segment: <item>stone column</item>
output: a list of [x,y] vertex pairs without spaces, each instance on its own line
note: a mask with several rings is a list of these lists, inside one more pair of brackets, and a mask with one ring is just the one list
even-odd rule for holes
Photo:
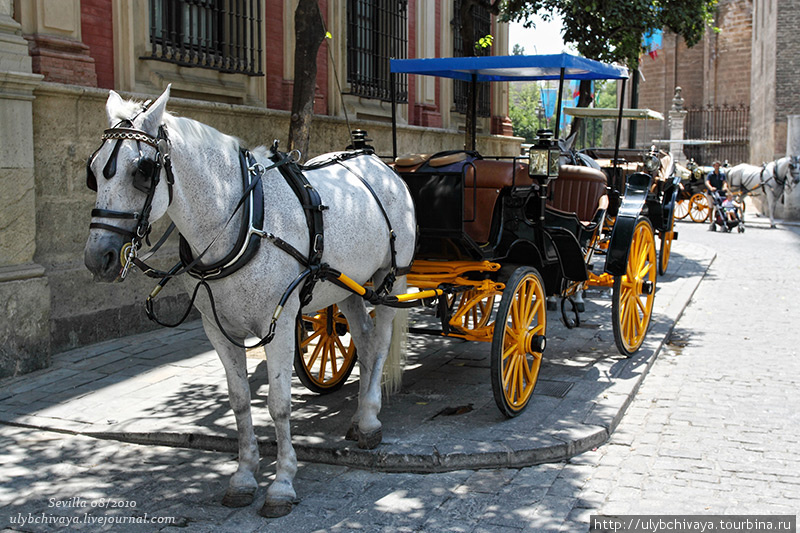
[[32,109],[33,91],[42,79],[41,75],[33,74],[27,41],[22,37],[21,27],[13,18],[13,0],[0,0],[0,192],[0,302],[0,378],[19,374],[46,367],[50,361],[50,291],[43,267],[34,262],[36,235],[36,198],[34,174]]
[[[783,204],[779,204],[776,210],[776,216],[788,220],[800,220],[800,184],[793,187],[790,191],[786,188]],[[800,115],[787,115],[787,135],[786,156],[800,156]]]
[[[688,112],[683,109],[684,100],[681,95],[682,87],[676,87],[673,100],[673,104],[668,114],[669,118],[670,141],[684,141],[684,124],[686,116]],[[684,152],[684,144],[680,142],[670,142],[670,151],[672,154],[675,162],[685,166],[687,161]]]

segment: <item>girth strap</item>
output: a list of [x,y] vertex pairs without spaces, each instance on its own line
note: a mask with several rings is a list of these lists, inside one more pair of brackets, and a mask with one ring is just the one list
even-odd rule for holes
[[[324,205],[318,192],[308,181],[299,165],[292,161],[279,167],[280,172],[297,197],[303,209],[309,233],[309,249],[307,257],[303,258],[292,246],[274,236],[267,236],[279,247],[294,257],[302,264],[311,269],[310,273],[316,273],[321,262],[324,249],[324,237],[323,212],[329,208]],[[315,275],[305,276],[305,282],[300,293],[301,307],[306,305],[312,300],[313,287],[319,278]],[[277,150],[277,141],[272,147],[271,161],[277,161],[286,157]]]

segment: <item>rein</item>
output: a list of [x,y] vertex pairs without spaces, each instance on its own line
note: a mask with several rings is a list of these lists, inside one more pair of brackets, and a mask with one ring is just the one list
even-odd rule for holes
[[[149,319],[164,327],[177,327],[187,319],[194,305],[200,286],[206,289],[216,326],[229,342],[241,348],[249,349],[264,346],[274,338],[277,321],[290,296],[299,286],[301,308],[312,301],[313,288],[318,281],[329,281],[373,303],[401,307],[410,306],[389,294],[398,275],[407,273],[409,266],[398,270],[396,260],[396,236],[385,209],[375,191],[361,175],[343,161],[369,152],[360,150],[311,167],[302,167],[296,164],[291,154],[278,152],[276,140],[272,147],[271,165],[264,167],[246,150],[240,148],[240,162],[244,191],[224,226],[200,254],[194,258],[187,241],[180,236],[180,260],[167,272],[154,269],[143,262],[160,248],[174,229],[174,223],[142,259],[137,256],[143,240],[147,241],[151,230],[149,219],[162,168],[166,170],[170,206],[172,202],[174,178],[170,155],[170,144],[165,124],[160,126],[157,137],[132,127],[135,116],[103,132],[103,143],[87,161],[87,187],[97,191],[97,180],[90,166],[107,140],[116,142],[103,171],[104,178],[111,179],[116,173],[116,161],[120,144],[127,140],[136,141],[139,152],[133,186],[147,194],[141,212],[122,212],[96,208],[92,210],[92,217],[137,220],[136,228],[132,231],[105,223],[92,222],[89,227],[115,232],[131,239],[121,250],[120,259],[124,264],[119,278],[124,279],[133,264],[149,277],[162,278],[146,299],[145,310]],[[302,171],[335,163],[339,164],[358,178],[376,201],[388,226],[390,237],[391,269],[379,287],[373,290],[359,286],[340,272],[321,262],[324,247],[323,212],[329,208],[323,205],[319,194],[307,180]],[[229,276],[241,268],[255,256],[264,237],[305,267],[284,292],[273,314],[267,334],[253,346],[247,346],[234,340],[222,325],[217,313],[213,292],[208,282]],[[297,197],[304,211],[309,232],[309,248],[307,256],[284,240],[264,230],[264,197],[262,179],[264,171],[278,169]],[[165,323],[155,315],[154,300],[169,280],[184,273],[198,279],[189,304],[182,317],[176,323]],[[224,258],[210,265],[202,265],[200,261],[215,243],[242,208],[242,224],[236,244]],[[147,144],[157,150],[155,159],[143,156],[139,143]]]

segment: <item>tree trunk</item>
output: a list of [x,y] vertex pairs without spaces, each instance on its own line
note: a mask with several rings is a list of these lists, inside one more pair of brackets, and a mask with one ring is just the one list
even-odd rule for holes
[[[463,56],[475,56],[475,41],[474,18],[472,12],[473,5],[477,5],[477,0],[462,0],[460,8],[460,35],[462,42]],[[465,141],[464,146],[465,150],[472,150],[472,144],[478,140],[473,138],[473,130],[477,136],[475,125],[477,119],[475,110],[472,105],[473,99],[477,96],[472,92],[478,90],[474,83],[468,81],[467,106],[465,117]]]
[[[592,101],[591,88],[592,84],[591,80],[581,80],[579,87],[579,97],[577,107],[588,107]],[[570,136],[579,132],[581,126],[584,120],[583,118],[574,117],[572,123],[570,131]]]
[[295,15],[295,58],[293,96],[291,114],[288,145],[290,150],[299,150],[304,158],[308,153],[311,125],[313,119],[317,69],[317,56],[319,48],[325,37],[325,29],[317,0],[299,0]]

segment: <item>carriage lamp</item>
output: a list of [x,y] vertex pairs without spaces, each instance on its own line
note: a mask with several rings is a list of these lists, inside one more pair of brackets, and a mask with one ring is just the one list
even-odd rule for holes
[[661,161],[658,155],[658,151],[654,145],[650,150],[645,156],[643,161],[645,169],[651,174],[655,172],[659,169],[661,165]]
[[537,135],[536,144],[531,147],[529,153],[529,176],[542,181],[558,178],[558,164],[560,156],[560,150],[551,130],[538,130]]

